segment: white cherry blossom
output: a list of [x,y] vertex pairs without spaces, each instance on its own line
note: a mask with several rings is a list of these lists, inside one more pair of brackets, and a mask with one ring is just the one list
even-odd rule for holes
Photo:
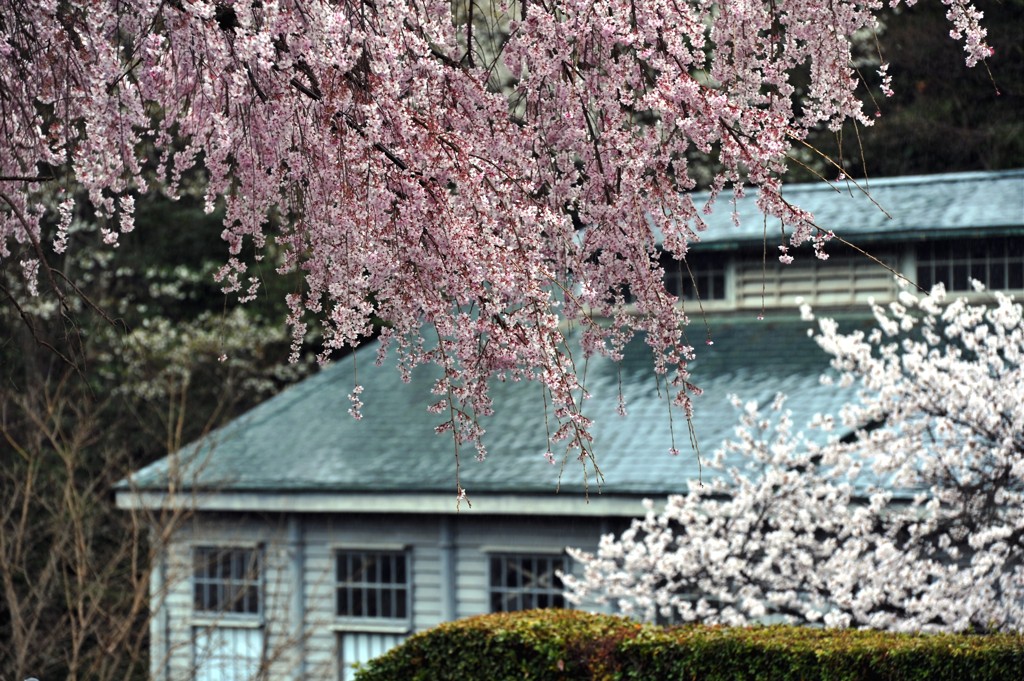
[[[978,293],[984,299],[946,301],[941,287],[921,298],[905,291],[898,302],[873,308],[879,326],[871,333],[841,333],[836,322],[821,318],[816,342],[831,356],[832,367],[856,392],[840,417],[851,438],[796,433],[780,398],[764,414],[754,405],[742,405],[736,437],[718,451],[710,467],[720,474],[704,485],[691,484],[689,494],[670,497],[662,512],[647,503],[647,513],[620,536],[604,536],[596,553],[570,551],[583,568],[582,576],[564,576],[572,600],[595,599],[639,618],[743,624],[764,619],[909,631],[1020,629],[1024,627],[1024,382],[1022,306],[1007,295]],[[829,417],[817,417],[814,425],[830,423]]]

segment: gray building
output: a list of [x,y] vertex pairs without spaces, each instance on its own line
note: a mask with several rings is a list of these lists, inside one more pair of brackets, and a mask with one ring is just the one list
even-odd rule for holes
[[[573,569],[563,550],[568,545],[594,549],[601,534],[621,529],[642,510],[640,500],[684,491],[687,481],[702,475],[686,422],[677,412],[671,420],[664,390],[655,382],[644,345],[637,339],[618,366],[598,357],[586,363],[586,385],[595,396],[584,409],[596,421],[594,449],[604,478],[585,477],[575,461],[552,465],[545,459],[547,431],[540,387],[517,382],[494,387],[496,417],[487,420],[487,461],[461,456],[460,476],[472,502],[456,504],[455,450],[451,438],[434,434],[439,418],[426,412],[434,373],[422,367],[405,384],[393,366],[376,367],[374,346],[299,383],[189,447],[139,471],[116,488],[117,504],[149,516],[158,549],[152,568],[151,676],[159,681],[248,679],[262,673],[272,679],[350,679],[353,665],[380,654],[412,633],[455,618],[499,610],[565,605],[555,571]],[[722,201],[689,259],[704,313],[689,301],[691,343],[699,349],[692,376],[705,392],[697,401],[693,429],[703,454],[732,435],[737,416],[725,398],[731,393],[766,404],[781,390],[798,426],[816,412],[834,412],[849,396],[817,381],[827,362],[794,309],[798,296],[850,326],[870,324],[863,302],[891,300],[897,289],[891,272],[874,260],[833,241],[827,263],[806,252],[785,268],[777,262],[778,227],[770,228],[765,257],[765,223],[749,198],[735,206],[741,226],[733,226],[728,201]],[[1024,293],[1024,171],[910,177],[870,182],[870,198],[845,184],[787,187],[787,199],[815,213],[817,222],[923,286],[942,280],[952,290],[968,292],[970,276],[1001,289]],[[355,421],[347,413],[355,366],[363,386],[364,418]],[[692,299],[693,282],[669,262],[668,287]],[[627,417],[616,415],[619,385],[627,401]]]

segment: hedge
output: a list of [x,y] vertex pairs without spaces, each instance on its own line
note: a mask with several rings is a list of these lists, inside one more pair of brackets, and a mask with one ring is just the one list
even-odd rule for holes
[[784,626],[745,627],[741,628],[690,626],[667,628],[639,624],[625,618],[567,610],[538,610],[477,616],[445,624],[419,634],[358,670],[356,681],[663,681],[968,681],[1007,681],[1024,679],[1024,634],[960,635],[895,634],[875,631],[829,630]]

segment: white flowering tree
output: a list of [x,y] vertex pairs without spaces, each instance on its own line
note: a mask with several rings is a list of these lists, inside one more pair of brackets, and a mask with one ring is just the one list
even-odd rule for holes
[[[703,228],[703,210],[689,195],[696,182],[686,160],[695,152],[714,162],[713,194],[747,185],[767,214],[787,225],[789,246],[825,238],[810,216],[782,198],[787,152],[815,129],[871,120],[854,91],[862,84],[855,66],[854,36],[871,36],[883,0],[785,0],[766,2],[699,0],[471,0],[5,0],[0,8],[0,258],[21,268],[31,284],[74,292],[48,264],[47,254],[67,248],[67,230],[77,210],[96,214],[108,244],[132,229],[136,196],[153,189],[178,197],[201,167],[207,208],[225,207],[223,233],[232,255],[219,274],[225,286],[247,299],[261,287],[252,264],[271,246],[284,270],[303,272],[305,285],[288,296],[296,344],[303,339],[307,313],[324,325],[325,351],[360,343],[377,317],[387,324],[383,340],[400,351],[405,368],[432,361],[446,369],[435,390],[457,440],[476,441],[491,406],[486,385],[497,378],[529,379],[543,382],[568,447],[585,453],[590,431],[578,404],[581,391],[559,321],[567,319],[584,329],[584,351],[616,354],[635,331],[645,332],[656,370],[675,382],[681,407],[690,407],[685,368],[692,351],[679,332],[686,318],[665,290],[654,247],[658,230],[666,250],[681,259]],[[966,0],[945,0],[954,36],[962,39],[969,65],[989,56],[978,11]],[[51,216],[38,196],[55,191],[58,209]],[[874,89],[889,90],[884,57]]]
[[[692,483],[688,494],[670,497],[662,511],[647,501],[647,513],[620,536],[605,535],[596,554],[570,552],[583,566],[581,577],[564,577],[571,599],[611,603],[620,611],[642,619],[743,624],[766,619],[898,630],[983,630],[1024,628],[1024,323],[1021,305],[1003,294],[985,295],[987,302],[947,301],[941,288],[922,298],[904,291],[898,302],[874,309],[877,325],[871,332],[841,333],[834,320],[819,319],[818,344],[833,358],[830,379],[854,393],[839,416],[817,416],[809,428],[825,435],[810,437],[795,431],[781,397],[763,411],[755,404],[741,404],[736,437],[717,452],[711,466],[718,475],[702,484]],[[834,433],[837,423],[849,434],[841,438]]]

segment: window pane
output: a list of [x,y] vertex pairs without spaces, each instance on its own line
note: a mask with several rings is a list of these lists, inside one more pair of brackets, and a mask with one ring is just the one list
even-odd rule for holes
[[348,594],[348,590],[340,587],[337,591],[337,613],[340,615],[346,615],[350,613],[350,608]]
[[665,286],[668,293],[678,296],[682,294],[681,288],[683,278],[679,264],[670,264],[665,270]]
[[378,606],[380,591],[376,589],[367,588],[362,588],[363,610],[364,616],[378,618],[380,618]]
[[514,589],[520,587],[522,583],[522,576],[524,568],[521,560],[509,559],[508,564],[505,568],[505,573],[506,577],[505,584],[506,588]]
[[987,269],[984,261],[981,262],[972,260],[970,267],[970,275],[972,279],[979,281],[983,283],[987,283],[991,281],[988,276]]
[[1007,287],[1009,289],[1017,290],[1024,289],[1024,263],[1013,263],[1008,266]]
[[952,279],[949,283],[949,288],[953,290],[967,290],[969,286],[968,281],[968,273],[966,264],[962,263],[956,263],[953,267]]
[[930,266],[922,265],[918,265],[917,270],[917,276],[916,281],[917,285],[926,290],[930,290],[933,284],[932,274]]
[[990,265],[988,284],[993,289],[1001,289],[1006,288],[1007,284],[1006,279],[1006,269],[1005,262],[998,260],[993,260]]
[[406,637],[396,634],[387,634],[355,632],[346,631],[338,635],[339,640],[337,644],[339,660],[340,681],[355,681],[355,667],[383,654],[403,641]]
[[724,270],[715,272],[712,279],[712,285],[707,298],[710,299],[725,299],[725,277]]
[[351,582],[356,583],[364,581],[365,569],[364,556],[352,556],[350,560],[351,565],[349,579]]
[[216,562],[215,577],[225,582],[231,578],[231,553],[227,552],[217,556],[212,559]]
[[396,592],[397,599],[395,617],[400,618],[405,618],[409,617],[408,608],[409,591],[406,589],[401,589]]
[[258,589],[256,585],[250,584],[246,590],[245,612],[258,612]]
[[500,558],[492,557],[490,561],[490,583],[492,587],[497,587],[501,585],[505,577],[503,567],[502,561]]

